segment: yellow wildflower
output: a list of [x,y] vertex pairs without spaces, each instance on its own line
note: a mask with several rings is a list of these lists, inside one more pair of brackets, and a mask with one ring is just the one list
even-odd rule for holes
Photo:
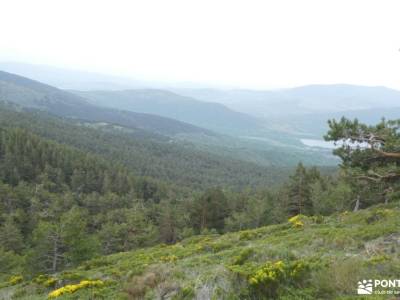
[[82,280],[79,284],[69,285],[67,285],[51,292],[48,294],[48,298],[56,298],[62,295],[67,294],[71,294],[77,291],[77,290],[92,287],[99,287],[104,285],[104,282],[100,280],[93,280],[95,281],[87,280]]

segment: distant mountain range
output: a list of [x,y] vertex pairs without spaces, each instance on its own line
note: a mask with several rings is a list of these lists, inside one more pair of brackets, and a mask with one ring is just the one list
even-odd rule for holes
[[374,87],[337,84],[333,85],[312,85],[288,89],[267,91],[239,90],[195,89],[173,89],[174,92],[190,97],[194,97],[203,101],[215,101],[235,110],[263,119],[265,127],[271,130],[291,135],[295,137],[310,136],[321,139],[327,128],[327,120],[344,116],[351,118],[357,118],[362,121],[370,124],[378,122],[382,118],[391,119],[400,118],[400,91],[380,86]]
[[166,118],[161,116],[104,108],[91,104],[85,99],[76,95],[33,80],[6,72],[0,71],[0,100],[14,103],[26,108],[38,109],[47,111],[58,116],[80,119],[93,122],[103,122],[115,124],[127,127],[132,129],[137,128],[151,131],[157,133],[168,135],[184,134],[196,134],[215,135],[211,131],[175,120]]
[[212,130],[222,133],[238,135],[239,134],[249,134],[261,130],[264,126],[263,121],[250,115],[234,111],[223,105],[218,103],[200,101],[193,98],[179,95],[170,91],[155,89],[138,89],[134,90],[110,91],[71,91],[76,94],[90,100],[93,104],[136,112],[154,114],[174,119]]
[[[264,91],[252,90],[237,90],[186,88],[145,88],[133,80],[104,75],[23,64],[0,63],[0,69],[3,65],[19,74],[30,74],[34,80],[42,79],[43,83],[6,72],[0,72],[0,100],[12,102],[30,109],[40,109],[59,116],[79,119],[90,122],[106,123],[176,138],[194,145],[202,150],[217,153],[224,153],[230,157],[268,165],[281,164],[302,160],[307,163],[334,164],[328,150],[311,148],[302,144],[301,139],[306,138],[321,140],[327,129],[327,119],[345,117],[358,118],[365,123],[376,123],[383,117],[391,119],[400,117],[400,92],[386,87],[370,87],[341,84],[331,85],[312,85],[288,89]],[[54,84],[64,90],[46,84]]]
[[81,71],[50,66],[15,62],[0,62],[0,70],[26,77],[63,89],[91,90],[96,89],[116,90],[134,88],[143,88],[155,85],[153,83],[121,77],[90,72]]
[[[97,128],[121,127],[120,131],[127,129],[136,131],[136,137],[149,135],[141,131],[155,135],[160,134],[159,140],[172,142],[194,149],[228,157],[232,159],[245,161],[268,166],[292,166],[302,160],[305,164],[332,165],[336,163],[329,150],[311,150],[303,145],[289,134],[265,127],[263,120],[230,110],[222,105],[214,103],[206,103],[165,91],[155,90],[146,90],[111,92],[75,92],[76,94],[47,85],[24,77],[0,71],[0,100],[18,105],[26,110],[41,110],[57,116],[74,119],[80,122],[87,122]],[[135,112],[98,105],[99,100],[94,101],[94,95],[105,102],[117,100],[117,104],[107,105],[157,113],[162,115]],[[183,122],[179,120],[165,117],[166,116],[174,117],[189,122]],[[135,100],[138,106],[134,108]],[[92,100],[87,99],[88,94]]]
[[400,107],[400,91],[378,86],[376,87],[360,86],[341,84],[336,84],[332,85],[311,85],[288,89],[266,91],[246,90],[227,90],[205,89],[173,89],[179,94],[205,101],[212,101],[220,103],[238,111],[260,117],[287,116],[308,114],[331,113],[379,108]]

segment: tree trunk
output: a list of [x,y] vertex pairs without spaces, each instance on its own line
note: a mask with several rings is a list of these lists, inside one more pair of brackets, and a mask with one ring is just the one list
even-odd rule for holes
[[59,252],[59,237],[56,235],[53,240],[53,252],[52,267],[52,271],[54,274],[57,270],[58,266],[58,260],[60,255]]
[[355,207],[354,208],[354,212],[357,212],[359,210],[360,202],[360,197],[358,194],[356,201]]
[[387,205],[389,201],[389,199],[388,195],[385,195],[384,198],[384,204]]

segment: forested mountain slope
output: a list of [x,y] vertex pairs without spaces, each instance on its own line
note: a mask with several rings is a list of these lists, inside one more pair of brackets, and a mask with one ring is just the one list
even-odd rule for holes
[[21,127],[32,131],[41,136],[97,154],[112,162],[123,164],[136,175],[147,176],[167,182],[172,185],[198,190],[204,188],[215,186],[229,186],[237,189],[243,187],[271,186],[284,181],[292,167],[265,167],[250,163],[199,150],[189,144],[175,141],[168,137],[137,129],[129,130],[115,126],[64,119],[52,116],[42,112],[19,112],[2,104],[0,108],[0,125],[12,127]]
[[[327,177],[315,167],[309,168],[300,163],[286,182],[278,187],[271,187],[281,173],[263,172],[268,169],[199,151],[179,143],[169,136],[114,124],[56,117],[39,110],[26,112],[19,105],[5,104],[0,111],[0,297],[22,299],[65,298],[148,299],[213,299],[352,299],[359,280],[367,278],[385,278],[399,273],[399,147],[400,143],[399,120],[383,121],[373,126],[346,119],[330,120],[326,140],[341,144],[333,152],[342,160],[340,172]],[[157,180],[141,176],[146,174],[139,166],[146,168]],[[364,143],[366,147],[354,147],[354,143]]]
[[263,123],[258,119],[248,115],[234,111],[223,105],[213,102],[206,102],[183,96],[165,90],[147,89],[138,89],[136,90],[108,91],[71,91],[77,94],[91,100],[94,104],[136,112],[154,114],[174,119],[227,134],[250,134],[258,131],[262,129]]
[[[32,134],[31,130],[23,129],[8,124],[0,127],[0,279],[17,272],[23,273],[27,276],[35,276],[41,273],[56,273],[76,266],[92,257],[136,249],[161,243],[173,244],[185,237],[207,232],[222,232],[274,223],[280,221],[285,213],[280,211],[280,197],[273,198],[268,190],[256,193],[248,189],[241,192],[234,192],[216,187],[186,194],[171,185],[134,175],[126,168],[114,161],[107,160],[100,156]],[[301,182],[310,184],[321,177],[316,169],[307,171],[303,168],[305,178]],[[20,276],[9,280],[14,284],[20,281]],[[77,133],[80,128],[76,127],[73,133]],[[31,122],[31,128],[35,128],[35,123]],[[38,132],[42,129],[36,125]],[[17,116],[10,114],[10,118]]]
[[377,206],[354,213],[345,212],[326,217],[311,217],[301,216],[290,219],[287,223],[221,235],[204,235],[190,238],[171,246],[162,245],[114,255],[96,258],[83,264],[78,268],[51,275],[41,276],[31,279],[22,277],[14,283],[5,282],[0,290],[0,295],[15,295],[14,299],[24,299],[29,300],[44,299],[48,296],[58,299],[90,299],[96,297],[108,299],[290,299],[392,299],[386,295],[357,296],[358,281],[371,278],[376,279],[398,278],[400,264],[399,203],[394,203],[388,207]]
[[[55,115],[85,122],[97,123],[103,126],[119,126],[131,130],[141,129],[156,134],[170,137],[174,140],[187,141],[198,149],[222,156],[226,154],[232,159],[246,160],[253,163],[270,166],[294,166],[300,159],[308,164],[325,165],[333,165],[337,163],[329,153],[318,151],[311,153],[299,142],[283,134],[258,125],[257,121],[250,117],[229,111],[229,121],[223,120],[226,110],[214,112],[212,118],[208,117],[209,123],[217,122],[221,132],[229,132],[235,135],[244,134],[245,138],[237,137],[231,138],[194,125],[156,115],[132,112],[97,106],[89,103],[84,98],[26,78],[0,71],[0,100],[18,104],[26,109],[39,109]],[[234,128],[236,114],[243,121],[238,123],[241,129]],[[164,108],[168,111],[176,109],[174,105],[168,109]],[[248,136],[252,139],[255,134],[255,140],[248,140]],[[207,123],[206,118],[202,121]],[[218,116],[221,111],[222,116]]]
[[24,107],[43,110],[59,116],[74,118],[95,122],[104,122],[132,128],[139,128],[162,134],[173,135],[181,133],[192,133],[210,135],[214,134],[207,130],[185,123],[155,115],[137,113],[125,111],[102,108],[91,104],[81,97],[27,78],[12,74],[0,71],[0,100],[15,103]]

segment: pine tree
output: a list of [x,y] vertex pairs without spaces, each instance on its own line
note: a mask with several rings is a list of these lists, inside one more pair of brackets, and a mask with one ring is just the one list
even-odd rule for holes
[[316,169],[312,169],[308,172],[302,163],[299,163],[295,171],[295,174],[290,177],[288,197],[288,203],[287,210],[289,215],[291,216],[299,214],[313,214],[313,205],[311,197],[311,184],[319,178],[319,174]]
[[224,230],[225,220],[229,213],[228,208],[228,202],[222,190],[218,188],[214,188],[208,190],[200,197],[195,200],[191,218],[194,225],[200,232],[205,229],[214,229],[220,232]]
[[23,237],[20,230],[16,224],[13,219],[14,218],[10,216],[8,217],[7,217],[5,221],[0,227],[0,245],[7,251],[12,251],[16,253],[20,253],[24,247]]
[[330,128],[325,138],[327,141],[340,142],[341,146],[334,150],[334,154],[338,156],[342,161],[341,167],[345,176],[357,192],[354,202],[357,209],[361,206],[365,206],[380,202],[387,203],[392,195],[399,191],[400,187],[400,120],[389,121],[383,120],[375,126],[371,126],[361,123],[356,119],[352,121],[343,117],[340,121],[332,120],[328,122]]

